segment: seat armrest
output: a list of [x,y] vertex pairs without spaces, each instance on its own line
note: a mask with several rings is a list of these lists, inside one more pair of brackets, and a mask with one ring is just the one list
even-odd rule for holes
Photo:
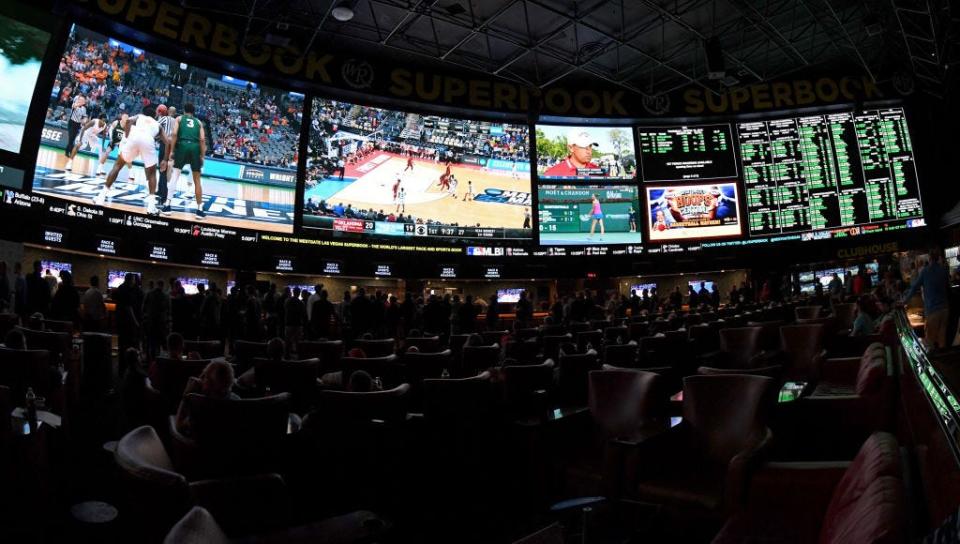
[[772,445],[773,435],[769,428],[764,428],[763,436],[751,446],[735,455],[730,461],[727,467],[726,478],[724,490],[724,503],[729,512],[741,507],[745,499],[748,484],[754,471],[763,464]]
[[609,442],[610,450],[615,451],[622,463],[622,480],[625,489],[632,493],[639,479],[651,472],[655,472],[666,463],[668,458],[685,449],[688,430],[686,422],[682,422],[676,426],[646,437],[618,438]]
[[861,357],[847,357],[843,358],[829,358],[822,361],[820,371],[820,380],[831,383],[851,385],[855,383],[860,366]]
[[199,480],[189,484],[190,493],[194,504],[210,511],[228,534],[237,535],[245,535],[265,532],[289,525],[289,496],[285,482],[280,475],[271,473],[218,479]]
[[745,508],[762,517],[765,513],[790,512],[798,518],[819,524],[823,518],[837,484],[852,463],[848,461],[832,461],[830,462],[773,462],[767,463],[755,471],[747,488]]

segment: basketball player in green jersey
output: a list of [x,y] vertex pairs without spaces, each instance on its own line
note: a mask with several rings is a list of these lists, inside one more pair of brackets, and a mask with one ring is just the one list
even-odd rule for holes
[[189,164],[194,183],[196,202],[195,216],[201,219],[205,217],[203,206],[203,198],[201,180],[201,171],[206,150],[205,130],[200,120],[194,116],[195,106],[191,103],[185,103],[184,108],[184,114],[177,117],[167,155],[172,155],[173,167],[169,180],[170,194],[163,208],[163,213],[170,213],[170,199],[177,187],[178,181],[182,168]]

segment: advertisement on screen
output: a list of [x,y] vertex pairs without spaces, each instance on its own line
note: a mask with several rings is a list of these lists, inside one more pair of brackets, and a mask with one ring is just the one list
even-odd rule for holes
[[579,245],[640,244],[641,236],[637,224],[638,211],[640,207],[637,187],[624,185],[602,186],[581,186],[541,185],[538,190],[539,235],[541,245]]
[[[16,153],[20,153],[24,130],[44,55],[51,38],[50,33],[17,20],[13,6],[0,8],[0,150]],[[21,189],[21,185],[12,183],[5,186]]]
[[406,238],[424,242],[434,239],[530,239],[532,234],[529,160],[529,129],[524,125],[461,119],[397,111],[316,98],[313,103],[308,168],[303,198],[303,228],[324,231],[333,238]]
[[736,184],[731,182],[722,184],[646,188],[648,205],[647,222],[648,239],[653,241],[691,240],[720,237],[735,236],[741,234]]
[[602,180],[621,181],[634,179],[636,171],[636,161],[633,130],[628,127],[597,127],[575,126],[536,125],[537,169],[539,180]]
[[70,32],[46,113],[33,184],[33,192],[66,200],[91,211],[79,217],[98,217],[144,228],[144,214],[155,228],[171,227],[168,220],[188,221],[224,231],[244,229],[291,234],[295,217],[296,159],[304,96],[254,84],[236,85],[224,80],[225,76],[155,54],[75,25]]

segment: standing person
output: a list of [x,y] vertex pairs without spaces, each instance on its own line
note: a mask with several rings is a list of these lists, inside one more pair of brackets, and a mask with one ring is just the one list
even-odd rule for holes
[[939,248],[930,248],[929,253],[929,261],[915,276],[910,286],[903,295],[901,301],[905,303],[918,293],[922,292],[925,323],[925,331],[923,340],[928,349],[947,348],[947,323],[949,311],[948,299],[949,285],[949,275],[943,261],[942,254]]
[[591,224],[589,238],[592,240],[597,224],[600,226],[600,235],[599,240],[602,241],[605,234],[605,228],[603,218],[604,216],[601,208],[601,204],[597,194],[595,192],[592,197]]
[[392,187],[393,194],[393,198],[395,202],[397,201],[399,190],[400,192],[402,180],[400,176],[398,176],[395,181],[395,182]]
[[524,210],[524,219],[522,228],[527,229],[531,228],[531,211],[529,207],[525,207]]
[[313,305],[319,300],[321,291],[323,290],[323,285],[317,283],[314,287],[314,291],[310,294],[306,301],[306,314],[308,323],[311,320],[312,316]]
[[291,297],[287,298],[284,304],[283,310],[284,318],[284,336],[287,347],[291,351],[295,350],[297,345],[303,338],[303,327],[306,321],[306,309],[301,297],[301,291],[300,287],[294,287]]
[[517,326],[521,328],[526,328],[531,326],[533,318],[533,305],[529,298],[528,298],[526,290],[520,292],[520,297],[516,306],[516,317],[518,324]]
[[475,195],[473,187],[472,180],[468,180],[466,193],[465,191],[463,201],[472,200],[475,198]]
[[106,131],[107,142],[105,147],[101,151],[96,172],[97,177],[105,175],[104,166],[111,152],[115,149],[121,148],[126,139],[125,127],[128,119],[128,115],[121,111],[115,120],[111,122]]
[[140,319],[139,312],[135,306],[139,298],[136,293],[136,275],[132,273],[127,273],[121,286],[114,290],[112,297],[115,304],[115,317],[117,328],[119,352],[124,353],[129,348],[139,349]]
[[[206,153],[206,133],[203,123],[195,117],[195,105],[189,102],[184,105],[184,114],[173,122],[172,134],[167,159],[172,158],[172,171],[170,177],[171,193],[175,192],[181,171],[186,164],[190,166],[195,195],[195,216],[199,219],[206,217],[203,208],[203,192],[201,180],[204,157]],[[170,213],[170,204],[169,199],[164,206],[164,213]]]
[[86,332],[101,332],[103,329],[104,321],[106,317],[106,310],[103,293],[99,289],[100,281],[99,277],[95,275],[89,279],[89,286],[80,299],[81,307],[81,327]]
[[[161,130],[166,136],[168,140],[173,136],[176,119],[176,108],[161,104],[156,108],[159,116],[158,121]],[[158,200],[161,204],[161,211],[163,214],[168,202],[171,197],[175,187],[168,184],[170,173],[170,163],[166,168],[161,170],[159,174],[159,181],[157,193]],[[161,143],[159,151],[160,160],[165,161],[169,160],[170,151],[164,143]]]
[[328,337],[330,332],[330,326],[334,313],[334,309],[333,305],[328,299],[328,295],[327,291],[320,288],[322,286],[317,286],[319,294],[313,302],[310,311],[311,316],[309,321],[314,337],[319,339]]
[[413,159],[412,155],[408,156],[406,166],[404,170],[403,169],[404,174],[407,170],[413,171],[414,167]]
[[57,277],[53,275],[52,271],[49,268],[45,270],[43,278],[47,284],[49,288],[52,297],[56,292],[59,284]]
[[838,274],[834,273],[828,285],[829,294],[833,298],[838,300],[843,298],[844,288],[843,282]]
[[26,280],[22,272],[22,264],[19,262],[15,262],[14,267],[13,298],[13,311],[24,320],[29,314],[29,308],[27,302],[27,287]]
[[61,283],[52,299],[50,311],[50,315],[52,319],[67,321],[75,324],[79,324],[79,313],[80,299],[73,281],[72,274],[65,270],[61,272]]
[[79,134],[82,127],[87,120],[86,97],[79,93],[74,99],[72,105],[72,110],[68,121],[67,140],[67,145],[63,153],[68,159],[64,169],[69,171],[72,167],[71,154],[73,146]]
[[164,291],[164,281],[157,281],[152,289],[145,295],[143,306],[143,324],[147,358],[152,361],[159,355],[165,340],[170,333],[171,315],[171,299],[169,294]]
[[11,288],[9,279],[7,273],[7,265],[5,261],[0,260],[0,312],[7,312],[11,304]]
[[401,213],[405,213],[405,209],[406,191],[405,189],[401,187],[399,192],[396,197],[396,207],[395,211]]
[[630,232],[637,232],[637,222],[636,224],[637,217],[637,213],[635,209],[631,206],[629,209],[628,213],[630,228]]
[[247,340],[256,342],[262,339],[264,335],[261,320],[263,310],[260,297],[258,297],[256,288],[252,285],[246,285],[246,300],[244,305],[243,320],[243,338]]
[[81,128],[80,132],[68,155],[68,160],[64,168],[67,172],[72,170],[72,162],[82,147],[86,147],[89,150],[99,155],[101,151],[101,136],[107,128],[106,120],[100,112],[91,113],[90,120],[85,121]]
[[33,264],[33,272],[26,277],[26,286],[27,316],[37,312],[44,315],[48,314],[51,297],[51,293],[49,285],[43,278],[41,274],[41,262],[36,260]]
[[[156,139],[169,145],[155,118],[156,111],[152,105],[143,106],[142,113],[128,120],[126,126],[127,141],[117,158],[110,172],[107,176],[104,187],[93,199],[94,205],[103,206],[110,188],[116,180],[121,169],[127,165],[131,165],[139,157],[143,162],[149,195],[145,198],[145,207],[147,215],[155,215],[159,213],[156,203],[157,171],[159,160],[155,143]],[[166,168],[163,164],[159,168]]]
[[338,160],[337,165],[339,173],[338,179],[341,181],[344,180],[345,174],[345,162],[341,156]]
[[487,330],[496,330],[499,322],[500,308],[497,293],[490,294],[486,315],[486,320]]
[[222,306],[223,302],[216,284],[212,282],[210,286],[207,290],[200,307],[199,315],[200,335],[202,340],[218,340],[222,339],[221,324]]

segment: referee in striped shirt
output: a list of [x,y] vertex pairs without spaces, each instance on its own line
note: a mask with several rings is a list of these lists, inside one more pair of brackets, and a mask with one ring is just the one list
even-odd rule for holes
[[72,105],[72,111],[68,123],[67,143],[64,154],[69,158],[77,137],[82,127],[87,120],[86,99],[82,94],[76,96]]
[[[167,209],[168,191],[168,177],[169,165],[160,167],[157,193],[158,204],[161,210]],[[164,105],[163,109],[167,109],[167,114],[160,116],[158,120],[161,129],[168,139],[172,136],[175,127],[176,111],[175,107],[166,108]],[[159,151],[159,155],[161,162],[165,162],[166,152],[165,145],[161,140]],[[162,111],[160,107],[158,105],[158,111]]]

